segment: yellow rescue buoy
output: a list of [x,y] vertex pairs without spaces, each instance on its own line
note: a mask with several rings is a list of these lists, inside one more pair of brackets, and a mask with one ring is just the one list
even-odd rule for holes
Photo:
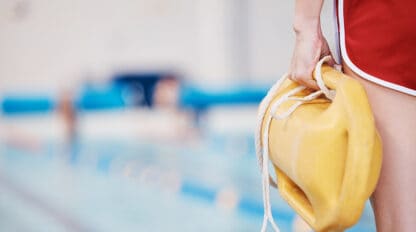
[[265,209],[264,232],[268,221],[278,231],[271,214],[269,195],[269,178],[268,163],[270,158],[276,172],[278,189],[281,195],[308,224],[316,231],[342,231],[353,225],[359,220],[366,201],[374,190],[380,173],[382,158],[382,144],[376,128],[372,112],[364,89],[359,82],[324,64],[327,57],[318,63],[313,76],[321,89],[315,93],[286,78],[278,83],[271,89],[261,105],[259,111],[259,121],[256,138],[257,151],[263,174],[263,186]]

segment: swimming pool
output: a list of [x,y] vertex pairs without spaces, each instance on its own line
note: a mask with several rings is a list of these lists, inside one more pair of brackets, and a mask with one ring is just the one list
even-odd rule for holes
[[[66,152],[63,147],[53,143],[43,144],[42,149],[35,151],[29,151],[6,145],[2,146],[0,160],[1,180],[0,208],[1,212],[0,231],[230,231],[256,231],[260,229],[263,215],[262,208],[260,177],[253,154],[236,154],[220,152],[221,146],[215,147],[209,138],[199,143],[189,144],[168,144],[136,143],[117,141],[79,142],[71,152]],[[282,231],[292,231],[292,224],[295,216],[292,210],[272,191],[274,214]],[[375,231],[371,215],[367,209],[360,223],[350,231]]]

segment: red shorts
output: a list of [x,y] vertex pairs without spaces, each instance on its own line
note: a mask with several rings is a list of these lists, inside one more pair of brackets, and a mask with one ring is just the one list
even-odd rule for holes
[[346,65],[359,75],[368,80],[389,88],[415,96],[416,94],[416,0],[336,0],[336,5],[338,20],[338,31],[341,55]]

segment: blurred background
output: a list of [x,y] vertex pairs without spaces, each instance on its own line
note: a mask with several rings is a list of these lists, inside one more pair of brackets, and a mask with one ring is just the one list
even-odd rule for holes
[[[263,220],[263,210],[260,175],[254,150],[254,132],[257,106],[269,88],[288,68],[293,46],[292,15],[295,1],[266,0],[56,0],[0,0],[0,231],[238,231],[259,231]],[[285,202],[272,190],[273,212],[282,231],[310,231]],[[324,32],[334,48],[332,1],[326,1],[323,13]],[[367,207],[359,224],[348,231],[375,231],[371,210]]]

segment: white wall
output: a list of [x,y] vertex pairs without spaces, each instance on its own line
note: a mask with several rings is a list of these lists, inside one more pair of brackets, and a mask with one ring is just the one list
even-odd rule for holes
[[[161,68],[166,69],[173,68],[182,71],[193,81],[213,85],[253,79],[266,82],[278,77],[287,69],[293,46],[293,34],[291,28],[291,21],[294,1],[269,0],[91,0],[0,0],[0,91],[15,89],[57,89],[63,86],[72,86],[87,78],[106,79],[116,70],[126,69],[145,70]],[[332,18],[331,6],[327,6],[325,13],[328,19]],[[332,24],[325,27],[332,30]]]
[[[286,71],[289,66],[291,56],[294,43],[294,34],[292,28],[292,21],[294,10],[294,1],[270,0],[254,0],[250,2],[250,51],[251,77],[255,78],[261,81],[267,81],[271,78],[279,77]],[[333,39],[334,39],[333,10],[332,1],[327,0],[322,11],[322,21],[324,32],[332,46],[334,46]]]

